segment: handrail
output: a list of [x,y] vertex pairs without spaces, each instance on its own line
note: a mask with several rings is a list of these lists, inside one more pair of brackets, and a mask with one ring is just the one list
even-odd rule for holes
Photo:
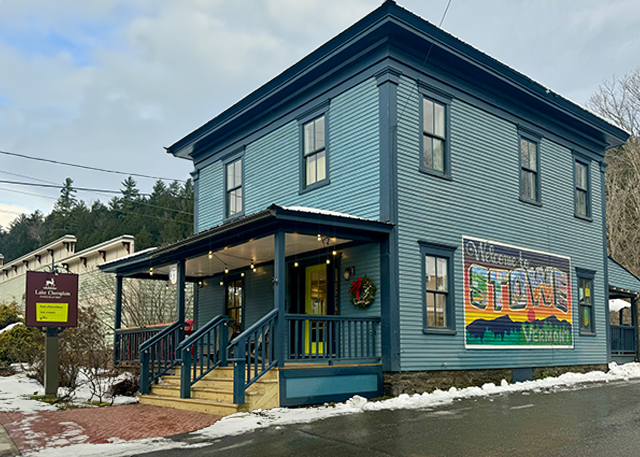
[[114,331],[115,335],[114,344],[114,366],[124,362],[139,362],[140,356],[139,349],[142,344],[171,324],[163,324],[157,325],[141,327],[118,329]]
[[192,386],[206,375],[219,366],[227,366],[227,349],[229,328],[227,323],[235,320],[225,316],[218,315],[209,321],[188,338],[181,342],[176,351],[181,355],[181,371],[180,394],[181,398],[190,398]]
[[285,314],[285,323],[287,336],[286,340],[285,361],[306,362],[333,362],[338,361],[379,362],[381,358],[379,335],[381,317],[354,317],[348,316]]
[[140,346],[141,361],[140,390],[141,394],[148,394],[150,390],[150,384],[158,379],[179,363],[176,348],[181,343],[184,338],[184,328],[187,324],[183,322],[175,322],[144,343]]
[[278,363],[274,346],[276,338],[276,327],[278,323],[279,310],[275,309],[265,315],[233,340],[228,347],[229,352],[233,351],[234,357],[228,360],[234,362],[233,400],[235,404],[245,404],[245,390],[254,383]]
[[610,325],[610,335],[611,353],[617,355],[635,353],[636,351],[636,327],[629,325]]

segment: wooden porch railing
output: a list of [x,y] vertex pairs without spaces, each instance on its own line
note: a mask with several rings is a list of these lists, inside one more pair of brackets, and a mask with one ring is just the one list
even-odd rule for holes
[[377,317],[318,316],[314,315],[297,315],[289,314],[285,316],[287,339],[285,362],[328,361],[338,361],[377,362],[381,360],[378,334],[381,319]]
[[229,337],[229,330],[228,323],[234,320],[224,316],[217,316],[209,321],[181,343],[176,350],[180,355],[182,363],[180,384],[181,388],[181,398],[190,398],[191,386],[201,379],[218,366],[227,366]]
[[183,322],[174,322],[140,346],[141,361],[140,390],[141,394],[148,394],[150,390],[150,385],[166,373],[175,366],[180,363],[179,355],[177,352],[177,348],[184,338],[184,328],[187,324]]
[[277,364],[276,350],[274,346],[278,319],[278,310],[274,309],[259,320],[233,340],[229,346],[229,353],[233,352],[233,357],[228,360],[234,362],[234,404],[245,404],[245,390]]
[[610,325],[611,353],[619,355],[622,354],[632,354],[636,352],[636,332],[635,327],[622,325]]
[[114,365],[129,362],[140,362],[140,345],[147,341],[155,335],[169,326],[169,324],[119,329],[115,330],[114,359]]

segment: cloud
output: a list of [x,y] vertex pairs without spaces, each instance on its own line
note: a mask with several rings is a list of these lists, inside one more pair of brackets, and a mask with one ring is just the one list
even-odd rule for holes
[[24,213],[29,214],[30,212],[28,208],[22,206],[10,204],[6,204],[0,203],[0,226],[7,228],[12,220]]

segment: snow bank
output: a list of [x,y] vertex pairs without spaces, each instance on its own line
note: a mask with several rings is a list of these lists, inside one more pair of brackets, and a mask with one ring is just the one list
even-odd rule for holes
[[24,324],[21,322],[17,322],[7,326],[2,329],[0,329],[0,334],[9,331],[15,327]]
[[266,427],[305,423],[342,415],[384,410],[430,408],[447,404],[460,399],[484,397],[492,395],[533,391],[555,390],[597,382],[626,381],[632,378],[640,378],[640,363],[631,363],[620,366],[613,362],[609,366],[609,372],[595,371],[583,374],[577,373],[567,373],[557,377],[511,384],[504,380],[498,385],[489,383],[482,386],[459,389],[453,387],[445,391],[439,390],[429,393],[410,395],[404,394],[392,399],[372,402],[357,395],[343,403],[306,408],[278,408],[266,411],[257,410],[250,413],[240,413],[228,416],[211,426],[191,434],[190,440],[205,440],[195,443],[178,442],[166,439],[149,439],[125,442],[114,440],[108,444],[76,444],[59,448],[49,448],[36,453],[25,454],[31,456],[49,456],[53,457],[73,455],[113,457],[131,455],[159,450],[202,447],[210,444],[212,440],[226,436],[236,435]]

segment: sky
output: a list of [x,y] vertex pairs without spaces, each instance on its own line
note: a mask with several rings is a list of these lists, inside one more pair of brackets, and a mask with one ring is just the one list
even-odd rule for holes
[[[0,0],[0,150],[113,170],[186,181],[192,168],[191,162],[168,154],[163,150],[250,93],[379,6],[383,0],[61,0]],[[584,105],[603,81],[632,72],[640,65],[640,3],[636,0],[452,0],[442,27],[456,36],[568,98]],[[0,180],[61,184],[69,176],[76,186],[118,190],[125,176],[77,169],[0,155]],[[20,212],[50,212],[60,190],[0,184],[0,225],[6,227]],[[399,5],[438,25],[449,0],[396,0]],[[108,201],[112,195],[79,191],[78,199]],[[140,190],[149,192],[155,180],[136,177]]]

